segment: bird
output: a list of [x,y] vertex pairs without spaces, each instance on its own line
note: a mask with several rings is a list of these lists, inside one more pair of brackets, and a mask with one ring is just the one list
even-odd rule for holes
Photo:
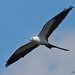
[[30,41],[26,44],[25,44],[17,49],[6,62],[5,66],[7,67],[15,62],[21,58],[22,58],[34,49],[41,45],[43,45],[50,49],[53,48],[57,48],[61,50],[68,51],[70,50],[66,49],[65,49],[54,45],[49,43],[48,39],[49,37],[52,33],[59,25],[67,15],[69,12],[74,6],[70,6],[69,8],[65,8],[64,10],[54,17],[47,22],[42,29],[38,35],[31,38],[30,37]]

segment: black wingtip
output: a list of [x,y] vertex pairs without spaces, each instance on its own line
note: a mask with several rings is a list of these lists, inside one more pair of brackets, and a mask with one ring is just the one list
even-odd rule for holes
[[67,9],[70,10],[75,7],[73,6],[71,6]]
[[7,62],[6,61],[5,67],[7,68],[9,66]]
[[6,67],[10,66],[11,63],[8,61],[10,60],[6,61],[5,67],[8,68]]
[[6,68],[9,66],[5,65]]
[[70,8],[65,8],[63,11],[63,12],[67,10],[69,11],[73,8],[75,7],[73,6],[68,7]]

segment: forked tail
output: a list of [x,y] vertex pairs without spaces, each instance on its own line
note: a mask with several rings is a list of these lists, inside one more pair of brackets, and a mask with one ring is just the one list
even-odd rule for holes
[[70,51],[67,49],[61,48],[48,43],[49,44],[44,45],[47,47],[51,49],[52,48],[56,48],[66,51]]

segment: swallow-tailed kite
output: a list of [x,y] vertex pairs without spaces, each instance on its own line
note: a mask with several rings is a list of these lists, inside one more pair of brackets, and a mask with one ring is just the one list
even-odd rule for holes
[[48,42],[48,38],[52,33],[58,26],[67,15],[69,12],[73,7],[74,6],[70,6],[70,7],[65,9],[60,13],[54,17],[46,23],[41,31],[38,35],[39,36],[32,37],[30,40],[30,42],[22,46],[16,50],[13,54],[8,60],[5,66],[6,66],[6,67],[20,59],[22,57],[23,59],[23,57],[34,49],[38,47],[40,45],[44,45],[49,48],[51,49],[52,48],[57,48],[62,50],[69,51],[68,49],[61,48],[51,44]]

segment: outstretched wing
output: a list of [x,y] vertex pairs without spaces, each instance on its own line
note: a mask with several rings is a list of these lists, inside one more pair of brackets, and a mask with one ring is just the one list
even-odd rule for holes
[[8,60],[5,66],[6,66],[6,67],[20,59],[22,57],[23,57],[35,48],[39,46],[39,45],[34,42],[30,42],[22,46],[13,53],[13,54]]
[[67,9],[65,9],[60,13],[54,17],[49,21],[45,24],[43,28],[39,34],[39,36],[42,36],[46,38],[47,39],[51,34],[58,26],[67,15],[69,12],[73,7],[71,6]]

